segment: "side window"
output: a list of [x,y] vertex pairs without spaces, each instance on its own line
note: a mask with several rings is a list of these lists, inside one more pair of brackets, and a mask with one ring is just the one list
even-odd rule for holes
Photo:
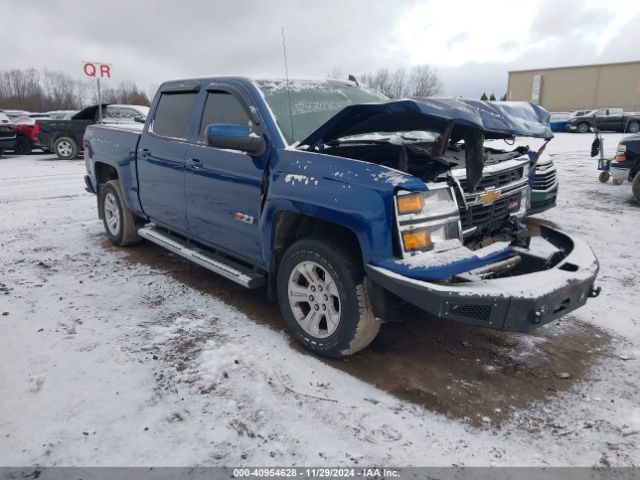
[[187,93],[165,93],[161,95],[150,130],[155,134],[160,136],[186,140],[188,132],[190,119],[195,99],[197,94],[193,92]]
[[250,126],[251,121],[249,116],[238,99],[229,93],[217,91],[213,91],[208,93],[201,121],[199,133],[199,141],[206,144],[206,129],[208,125],[220,123],[231,124],[238,124],[246,126]]

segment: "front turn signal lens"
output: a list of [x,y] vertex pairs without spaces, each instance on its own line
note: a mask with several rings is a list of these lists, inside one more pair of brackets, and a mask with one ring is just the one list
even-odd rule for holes
[[414,193],[416,194],[401,195],[396,198],[398,214],[402,214],[419,213],[423,210],[424,204],[424,195],[421,193]]
[[429,250],[432,246],[430,232],[426,230],[416,230],[418,231],[403,232],[402,235],[403,243],[405,251],[424,250]]

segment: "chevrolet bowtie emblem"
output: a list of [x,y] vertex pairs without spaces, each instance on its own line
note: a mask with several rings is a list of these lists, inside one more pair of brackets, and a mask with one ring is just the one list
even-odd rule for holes
[[501,193],[500,191],[493,189],[487,189],[485,193],[479,196],[479,200],[483,205],[487,206],[491,205],[500,197]]

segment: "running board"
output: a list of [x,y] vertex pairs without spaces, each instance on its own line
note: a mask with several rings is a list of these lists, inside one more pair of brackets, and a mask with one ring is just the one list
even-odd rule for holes
[[266,275],[240,264],[217,253],[200,248],[185,241],[173,235],[166,231],[159,229],[155,224],[150,224],[138,230],[139,236],[167,249],[174,253],[247,288],[257,288],[263,286],[266,282]]

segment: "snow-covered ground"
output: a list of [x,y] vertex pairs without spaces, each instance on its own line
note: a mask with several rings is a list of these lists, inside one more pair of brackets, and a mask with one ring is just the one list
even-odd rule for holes
[[[329,363],[300,350],[279,327],[277,309],[266,301],[262,292],[240,292],[235,284],[211,277],[149,244],[119,251],[107,243],[95,210],[95,197],[83,191],[83,161],[54,161],[51,156],[2,157],[0,164],[0,466],[287,465],[640,465],[640,324],[636,281],[640,265],[639,206],[632,198],[630,185],[599,184],[594,160],[588,157],[591,135],[559,134],[546,151],[554,157],[562,181],[558,207],[538,216],[588,240],[601,261],[601,296],[561,321],[542,328],[534,335],[495,334],[471,327],[441,326],[429,331],[430,319],[383,328],[379,342],[353,359]],[[432,366],[454,364],[428,399],[407,393],[443,373]],[[440,336],[427,353],[415,348],[427,340],[414,332]],[[402,345],[419,352],[408,358],[397,340],[405,327],[413,329]],[[611,155],[621,135],[607,134],[606,151]],[[553,358],[544,376],[536,367]],[[573,356],[586,364],[572,370]],[[552,375],[554,364],[568,368]]]

